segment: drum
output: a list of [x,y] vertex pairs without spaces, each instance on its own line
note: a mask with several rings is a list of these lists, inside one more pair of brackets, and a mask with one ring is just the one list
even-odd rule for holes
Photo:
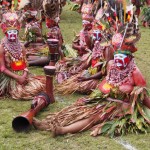
[[47,42],[48,46],[53,47],[51,48],[55,48],[58,47],[59,43],[59,40],[55,39],[47,39]]
[[56,67],[54,66],[45,66],[44,69],[44,71],[46,75],[54,75],[56,70]]

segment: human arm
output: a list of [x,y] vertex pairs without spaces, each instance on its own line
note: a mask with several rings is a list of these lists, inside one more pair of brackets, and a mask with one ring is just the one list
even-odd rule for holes
[[73,42],[72,47],[74,49],[80,51],[85,51],[86,47],[84,46],[79,45],[77,42]]
[[143,76],[139,69],[138,68],[137,66],[134,72],[133,71],[133,76],[135,84],[135,85],[141,87],[139,88],[138,88],[136,92],[135,91],[136,95],[138,95],[142,92],[144,92],[144,95],[143,104],[150,109],[150,96],[149,98],[148,93],[147,95],[144,87],[146,87],[146,81]]
[[86,81],[94,79],[101,79],[104,74],[103,75],[101,71],[99,71],[99,72],[94,75],[93,75],[89,77],[82,77],[82,76],[77,79],[80,81]]
[[138,67],[136,65],[136,67],[133,72],[133,78],[135,86],[145,87],[146,85],[146,79],[145,81],[144,77]]
[[81,61],[81,62],[77,68],[76,70],[72,71],[71,70],[71,74],[75,74],[81,72],[83,70],[88,68],[89,66],[90,68],[90,60],[89,62],[85,61]]

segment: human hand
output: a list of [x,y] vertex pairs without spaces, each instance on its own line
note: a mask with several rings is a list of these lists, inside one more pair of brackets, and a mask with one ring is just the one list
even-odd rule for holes
[[27,76],[25,73],[24,75],[20,76],[18,76],[16,80],[17,80],[17,82],[21,85],[26,85],[28,83]]

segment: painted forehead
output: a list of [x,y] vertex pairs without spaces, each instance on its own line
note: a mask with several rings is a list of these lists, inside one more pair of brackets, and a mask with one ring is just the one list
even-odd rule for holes
[[8,30],[7,33],[11,32],[15,32],[15,33],[19,31],[16,30]]
[[83,20],[82,23],[85,24],[89,24],[90,22],[91,21]]
[[114,56],[115,58],[118,57],[123,58],[128,56],[125,54],[115,54]]

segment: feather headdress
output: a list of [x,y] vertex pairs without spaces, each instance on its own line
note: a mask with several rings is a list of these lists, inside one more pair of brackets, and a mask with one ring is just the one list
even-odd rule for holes
[[30,0],[30,1],[32,8],[36,9],[34,10],[39,10],[43,9],[42,6],[43,0]]
[[57,17],[58,17],[59,13],[59,4],[58,0],[44,0],[43,3],[43,7],[45,15],[50,18],[53,19]]
[[23,8],[31,2],[28,0],[21,0],[18,6],[18,8],[19,10]]

